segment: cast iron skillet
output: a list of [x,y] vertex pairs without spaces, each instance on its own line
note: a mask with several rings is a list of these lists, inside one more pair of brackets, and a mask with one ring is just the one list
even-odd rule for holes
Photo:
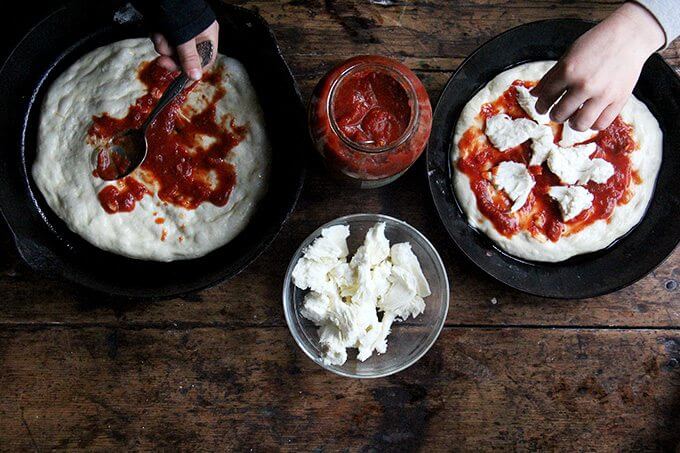
[[219,51],[240,60],[247,68],[264,110],[267,129],[272,146],[272,172],[268,191],[246,229],[228,244],[201,258],[170,263],[159,263],[126,258],[98,249],[71,232],[49,208],[32,180],[31,169],[36,150],[36,137],[42,100],[52,81],[82,55],[95,48],[121,39],[147,35],[138,19],[127,14],[118,14],[114,22],[112,13],[88,1],[69,5],[53,12],[34,27],[16,47],[0,70],[0,99],[4,100],[0,114],[0,209],[12,232],[19,254],[31,268],[49,275],[62,277],[93,290],[121,296],[165,298],[205,288],[236,275],[269,246],[294,208],[304,180],[304,152],[308,145],[305,114],[295,82],[266,23],[257,15],[247,10],[215,2],[214,6],[221,25]]
[[509,30],[483,45],[464,61],[448,82],[435,110],[433,129],[427,152],[427,165],[430,188],[439,214],[452,239],[473,262],[492,277],[514,288],[535,295],[557,298],[587,298],[609,293],[631,284],[649,273],[673,252],[680,239],[680,127],[680,80],[659,55],[653,55],[646,64],[634,94],[647,105],[658,120],[664,135],[663,160],[653,199],[643,220],[627,235],[605,250],[575,257],[561,263],[549,264],[522,261],[501,251],[483,234],[470,226],[454,195],[450,154],[454,128],[463,107],[474,94],[501,71],[525,62],[559,58],[576,38],[592,27],[593,23],[577,20],[548,20],[528,24]]

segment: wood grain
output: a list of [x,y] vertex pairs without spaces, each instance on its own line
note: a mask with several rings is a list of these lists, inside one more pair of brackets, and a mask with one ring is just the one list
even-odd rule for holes
[[[310,155],[311,167],[298,207],[270,250],[235,279],[200,293],[169,301],[133,301],[93,294],[33,273],[19,262],[4,225],[0,230],[0,450],[68,450],[186,449],[317,451],[442,450],[672,450],[680,441],[680,254],[677,250],[657,270],[636,284],[613,294],[585,301],[558,301],[526,296],[494,282],[463,257],[448,238],[431,201],[422,159],[398,182],[376,191],[354,191],[329,180],[316,156]],[[371,382],[338,378],[313,364],[300,352],[285,326],[280,297],[283,275],[291,254],[310,232],[331,219],[358,211],[383,213],[403,219],[422,231],[440,251],[451,281],[451,306],[445,329],[434,348],[415,366],[396,376]],[[378,53],[398,58],[414,69],[424,82],[434,102],[459,62],[479,45],[505,29],[534,20],[564,17],[601,19],[618,6],[619,1],[419,0],[410,1],[290,0],[231,1],[259,11],[273,27],[306,101],[315,83],[333,64],[353,54]],[[677,70],[680,66],[680,42],[662,53]]]
[[[321,224],[338,216],[356,212],[355,205],[369,212],[380,212],[402,218],[423,231],[435,244],[445,260],[451,281],[453,306],[449,316],[449,324],[498,325],[559,325],[676,326],[680,317],[680,257],[677,252],[654,273],[639,283],[616,294],[583,302],[551,301],[525,296],[507,289],[481,274],[453,246],[438,219],[429,196],[422,160],[396,184],[370,192],[347,189],[328,179],[315,156],[311,156],[312,167],[297,210],[272,249],[240,276],[229,283],[180,300],[160,302],[131,302],[88,294],[61,282],[49,281],[28,271],[19,264],[6,232],[2,229],[0,245],[5,252],[0,265],[0,291],[6,295],[6,303],[0,306],[0,321],[16,324],[47,323],[106,323],[129,322],[165,325],[176,323],[223,323],[241,325],[283,325],[279,289],[288,258],[303,238]],[[387,2],[392,6],[380,6],[372,2],[330,1],[260,1],[238,2],[257,10],[269,21],[295,74],[306,101],[315,83],[327,69],[347,55],[362,53],[385,53],[403,60],[418,71],[434,102],[450,75],[467,53],[502,30],[533,20],[556,17],[602,18],[617,5],[616,1],[599,2],[581,1],[450,1]],[[680,53],[680,44],[675,44],[663,53],[673,61]],[[366,28],[379,42],[363,39],[361,35]],[[341,199],[343,203],[328,203],[330,198]],[[389,41],[392,50],[384,48],[383,41]]]
[[345,379],[321,370],[298,351],[285,328],[242,328],[152,329],[58,328],[35,331],[7,331],[0,334],[3,368],[0,378],[0,433],[4,433],[2,447],[9,450],[212,449],[231,451],[281,451],[338,450],[366,451],[426,449],[435,451],[510,448],[525,450],[599,450],[672,449],[680,438],[680,334],[668,330],[508,329],[446,328],[433,350],[412,368],[392,378],[365,381]]
[[[0,319],[7,323],[24,325],[57,323],[104,324],[130,323],[162,327],[176,323],[235,325],[285,326],[281,305],[281,288],[289,258],[306,236],[322,224],[340,216],[357,212],[357,205],[364,211],[387,214],[405,220],[423,232],[433,242],[445,262],[451,285],[451,306],[448,319],[449,325],[525,325],[661,327],[674,327],[680,324],[680,289],[672,283],[680,280],[680,253],[676,252],[652,274],[628,288],[610,295],[584,301],[559,301],[527,296],[507,288],[484,275],[456,249],[439,220],[430,197],[422,161],[410,170],[406,176],[386,188],[370,192],[348,190],[327,178],[318,161],[314,161],[299,204],[293,216],[269,251],[233,280],[197,294],[172,301],[150,302],[129,301],[86,293],[63,283],[47,280],[20,267],[10,267],[0,278],[0,285],[6,301],[0,305]],[[341,203],[329,201],[331,196],[342,199]]]

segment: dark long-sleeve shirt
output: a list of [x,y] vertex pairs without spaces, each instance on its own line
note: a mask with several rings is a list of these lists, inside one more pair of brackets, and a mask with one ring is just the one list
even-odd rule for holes
[[150,28],[163,34],[168,40],[170,44],[175,46],[188,41],[207,28],[215,19],[215,14],[204,0],[132,0],[133,4],[144,16]]

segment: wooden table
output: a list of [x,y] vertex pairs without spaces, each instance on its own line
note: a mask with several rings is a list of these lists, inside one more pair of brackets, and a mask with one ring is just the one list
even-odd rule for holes
[[[356,191],[331,183],[317,160],[313,162],[297,209],[270,250],[234,280],[197,294],[164,302],[137,302],[89,295],[67,284],[37,276],[20,264],[3,229],[0,289],[0,449],[163,449],[310,450],[434,449],[447,450],[490,448],[607,450],[674,449],[680,437],[680,250],[644,280],[612,295],[584,301],[555,301],[526,296],[488,279],[458,252],[445,232],[431,202],[422,160],[401,179],[388,187],[372,191]],[[451,306],[446,326],[434,348],[412,368],[390,378],[363,381],[340,378],[316,366],[297,348],[285,324],[280,300],[284,268],[297,245],[323,222],[358,211],[385,213],[405,220],[426,234],[444,257],[451,284]],[[494,0],[364,1],[265,0],[239,2],[259,11],[271,24],[307,100],[314,83],[335,63],[354,54],[378,53],[396,57],[417,71],[435,102],[446,80],[464,57],[484,41],[510,27],[538,19],[566,17],[601,19],[617,6],[618,1]],[[680,67],[679,43],[662,53],[676,67]]]

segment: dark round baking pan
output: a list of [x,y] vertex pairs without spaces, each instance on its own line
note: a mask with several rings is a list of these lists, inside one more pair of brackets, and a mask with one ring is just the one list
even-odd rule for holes
[[659,122],[663,133],[663,160],[652,201],[643,220],[629,233],[604,250],[575,257],[559,263],[526,262],[504,253],[485,235],[471,226],[456,199],[452,184],[451,148],[455,126],[461,111],[474,94],[496,75],[509,68],[530,61],[558,59],[580,35],[592,27],[594,23],[578,20],[547,20],[527,24],[514,28],[485,43],[464,61],[450,79],[440,98],[434,113],[433,128],[427,151],[427,170],[431,192],[440,217],[454,242],[473,263],[496,280],[521,291],[535,295],[557,298],[588,298],[612,292],[631,284],[651,272],[671,254],[680,240],[680,186],[677,182],[680,167],[680,79],[662,57],[655,54],[646,63],[633,93],[647,105]]
[[0,209],[12,232],[19,254],[32,269],[51,276],[59,276],[93,290],[119,296],[166,298],[202,289],[234,276],[242,270],[269,246],[294,208],[304,180],[305,166],[304,154],[309,145],[306,130],[306,119],[298,89],[273,35],[263,19],[251,11],[214,2],[220,25],[220,52],[240,60],[248,71],[262,105],[272,150],[272,169],[268,191],[245,230],[226,245],[199,259],[163,263],[130,259],[100,250],[73,233],[49,208],[32,181],[30,172],[36,151],[36,137],[42,101],[52,81],[82,55],[100,46],[122,39],[147,35],[138,16],[122,11],[109,11],[93,2],[80,1],[62,7],[51,13],[31,29],[10,54],[0,70],[0,97],[4,100],[0,113],[0,179],[2,183],[0,194]]

